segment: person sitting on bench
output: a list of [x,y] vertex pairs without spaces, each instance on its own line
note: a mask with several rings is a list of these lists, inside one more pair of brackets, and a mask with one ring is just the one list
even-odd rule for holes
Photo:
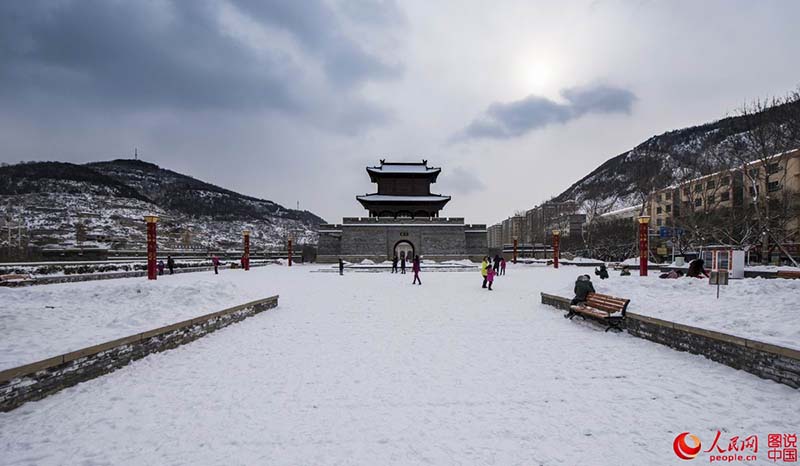
[[594,293],[595,291],[589,275],[581,275],[576,279],[574,290],[575,296],[571,301],[570,305],[578,305],[586,302],[589,293]]

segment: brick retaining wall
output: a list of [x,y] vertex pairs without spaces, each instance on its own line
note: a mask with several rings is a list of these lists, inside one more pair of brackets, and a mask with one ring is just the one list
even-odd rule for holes
[[108,373],[153,353],[168,350],[195,340],[205,335],[259,313],[276,307],[278,303],[277,295],[167,326],[89,347],[23,366],[0,371],[0,412],[9,411],[16,408],[29,401],[41,399],[63,389]]
[[[800,388],[800,351],[721,333],[628,312],[622,325],[629,334],[668,346],[675,349],[701,355],[712,360],[740,370],[796,388]],[[565,310],[569,310],[569,299],[541,292],[541,303]]]

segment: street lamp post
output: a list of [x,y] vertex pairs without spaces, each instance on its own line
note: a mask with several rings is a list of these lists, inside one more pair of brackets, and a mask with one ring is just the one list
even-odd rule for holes
[[648,276],[649,236],[649,228],[650,216],[640,216],[638,220],[639,222],[639,235],[640,269],[640,276]]
[[158,216],[153,215],[149,215],[144,217],[147,227],[147,271],[149,280],[157,280],[157,239],[156,224],[159,219]]
[[552,232],[553,254],[553,265],[556,270],[559,266],[559,262],[560,234],[560,230],[554,229]]
[[512,261],[515,265],[517,263],[518,251],[518,239],[515,237],[513,240],[513,252]]
[[242,261],[242,265],[245,271],[249,271],[250,247],[250,230],[244,230],[243,233],[244,248],[244,252]]

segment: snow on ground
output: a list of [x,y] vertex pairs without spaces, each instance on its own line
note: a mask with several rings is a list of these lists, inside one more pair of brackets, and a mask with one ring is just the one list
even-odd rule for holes
[[[95,344],[185,320],[281,292],[277,286],[265,286],[258,267],[247,272],[240,270],[222,270],[216,277],[212,272],[166,275],[153,283],[141,278],[135,278],[15,288],[0,288],[0,336],[0,370],[33,362]],[[629,311],[788,347],[800,348],[800,313],[792,297],[800,295],[800,280],[732,279],[730,285],[721,289],[719,301],[715,296],[716,289],[704,280],[686,278],[674,280],[658,279],[656,273],[644,278],[634,273],[629,277],[619,277],[617,271],[610,271],[611,278],[602,282],[589,270],[566,266],[556,270],[519,264],[515,270],[546,292],[572,298],[574,281],[578,275],[588,273],[592,278],[597,291],[631,299]],[[440,269],[478,266],[470,261],[437,264]],[[295,265],[291,270],[319,270],[337,266],[311,265]],[[270,271],[289,272],[288,267],[266,266]]]
[[[0,461],[4,464],[267,464],[290,465],[366,464],[395,465],[427,464],[566,465],[681,464],[672,451],[672,441],[679,432],[690,431],[709,445],[719,429],[724,443],[731,437],[796,432],[800,409],[798,391],[687,353],[683,353],[638,338],[563,319],[561,313],[539,303],[539,292],[554,288],[577,271],[510,266],[507,276],[497,278],[494,291],[481,290],[479,273],[423,273],[423,286],[413,286],[411,275],[309,273],[310,267],[264,267],[236,277],[243,301],[278,291],[281,296],[279,307],[226,328],[183,347],[147,357],[109,375],[79,385],[0,416]],[[190,274],[184,285],[202,295],[181,294],[172,301],[207,297],[206,277]],[[164,298],[155,292],[144,295],[159,302]],[[123,295],[118,300],[134,300],[136,295]]]
[[[748,278],[729,281],[729,286],[720,286],[720,298],[716,299],[716,286],[709,285],[708,280],[694,278],[658,279],[659,271],[653,271],[646,277],[640,277],[637,270],[632,270],[632,276],[621,277],[617,271],[609,271],[610,278],[602,281],[592,273],[589,274],[597,292],[630,299],[628,310],[640,314],[774,344],[800,349],[800,280]],[[558,271],[565,276],[561,281],[544,289],[545,292],[569,298],[573,297],[574,282],[578,275],[586,273],[580,269],[564,267]]]
[[249,271],[221,269],[216,277],[212,271],[160,276],[157,281],[149,281],[144,277],[12,288],[0,287],[0,370],[33,362],[85,347],[178,322],[272,295],[277,294],[277,288],[265,283],[257,288],[253,286],[254,278],[247,275],[263,268],[285,270],[277,265],[254,268]]
[[[640,260],[639,256],[634,258],[628,258],[618,264],[622,266],[635,267],[639,268]],[[648,267],[652,267],[656,268],[660,267],[666,264],[660,264],[648,261]],[[688,270],[688,263],[684,265]]]
[[575,264],[589,264],[600,265],[605,263],[600,260],[587,258],[578,256],[572,259],[565,259],[561,260],[561,263],[568,264],[574,263]]
[[785,266],[763,265],[753,265],[745,267],[745,271],[768,272],[800,272],[800,268],[792,266]]

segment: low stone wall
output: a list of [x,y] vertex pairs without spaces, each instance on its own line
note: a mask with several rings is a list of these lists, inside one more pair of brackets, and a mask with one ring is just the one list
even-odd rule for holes
[[[44,276],[38,277],[29,283],[25,283],[25,285],[42,285],[64,283],[70,283],[88,281],[105,280],[123,278],[144,277],[148,274],[146,270],[138,271],[112,272],[107,273],[87,274],[78,274],[51,276]],[[187,267],[174,269],[174,274],[213,271],[213,266],[205,266],[201,267]],[[251,268],[263,266],[268,264],[250,264]],[[227,267],[220,267],[220,269],[227,269]],[[166,270],[164,276],[169,275]]]
[[[747,278],[786,279],[800,279],[800,272],[792,271],[768,271],[744,270],[744,277]],[[661,272],[668,272],[672,270],[680,271],[684,273],[687,271],[687,267],[678,267],[664,266],[657,269]]]
[[37,400],[79,383],[89,380],[113,371],[147,355],[171,349],[195,340],[205,335],[259,313],[276,307],[278,303],[278,295],[263,299],[167,326],[89,347],[23,366],[0,371],[0,412],[10,411],[29,401]]
[[[628,312],[622,325],[629,334],[668,346],[675,349],[701,355],[714,361],[796,388],[800,388],[800,351],[721,333]],[[541,303],[568,311],[570,300],[562,297],[541,293]]]

